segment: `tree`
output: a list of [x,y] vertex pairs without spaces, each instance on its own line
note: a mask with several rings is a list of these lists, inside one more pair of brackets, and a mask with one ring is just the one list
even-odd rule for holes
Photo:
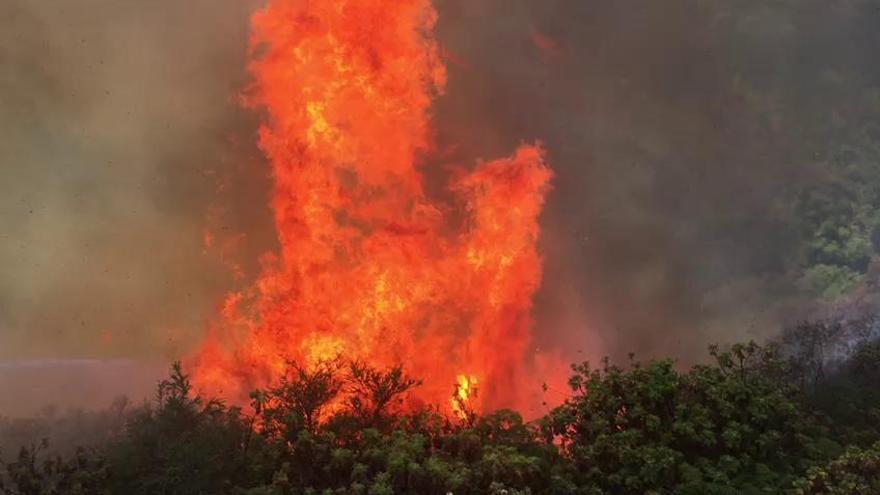
[[857,447],[851,447],[841,456],[825,465],[811,468],[805,476],[794,483],[793,495],[866,495],[880,493],[880,442],[868,449],[861,449]]
[[338,397],[343,390],[344,382],[340,375],[343,364],[340,359],[319,362],[311,368],[304,367],[293,361],[289,361],[278,385],[264,390],[257,390],[252,395],[252,405],[256,413],[263,421],[264,433],[271,435],[280,435],[291,441],[303,430],[316,434],[322,420],[326,420],[325,414],[330,406]]
[[0,495],[102,495],[107,493],[107,483],[109,472],[103,458],[95,452],[81,448],[77,449],[71,459],[65,460],[59,455],[45,455],[50,443],[45,438],[40,444],[21,448],[16,461],[6,464],[0,458]]
[[787,355],[788,363],[796,381],[802,389],[816,386],[826,378],[827,369],[834,357],[833,352],[843,333],[843,326],[837,322],[815,321],[813,322],[801,322],[792,328],[784,330],[781,340]]
[[[774,493],[856,495],[876,492],[880,444],[865,448],[880,437],[876,417],[867,413],[880,404],[876,391],[880,346],[861,326],[853,334],[866,335],[850,358],[822,373],[816,386],[801,387],[799,369],[791,364],[795,351],[782,353],[776,345],[738,344],[727,349],[709,348],[713,361],[681,372],[669,359],[614,367],[607,359],[596,369],[585,363],[573,367],[570,399],[542,419],[529,423],[512,410],[449,417],[436,408],[401,409],[401,397],[419,384],[399,367],[383,370],[338,359],[307,368],[292,363],[279,383],[253,393],[253,415],[196,394],[178,362],[158,387],[155,400],[129,413],[124,431],[97,450],[81,449],[67,459],[48,452],[46,441],[21,450],[15,462],[0,463],[0,495],[106,494],[333,495],[432,494],[481,495],[606,495],[662,494],[709,495]],[[810,344],[800,351],[812,362],[820,354]],[[854,443],[845,453],[835,439]]]
[[226,493],[234,486],[247,486],[263,479],[270,479],[274,466],[272,457],[260,440],[251,434],[252,421],[247,421],[240,409],[227,407],[219,400],[206,400],[193,392],[189,379],[178,362],[173,365],[170,377],[159,384],[155,401],[135,413],[127,424],[125,435],[109,446],[107,456],[112,473],[108,484],[114,493],[153,495],[193,495],[209,493]]
[[405,394],[422,383],[421,381],[407,376],[400,365],[392,367],[386,371],[381,371],[371,367],[360,361],[354,361],[349,364],[348,394],[349,392],[348,404],[353,415],[359,419],[364,426],[377,427],[387,427],[394,414],[392,408],[402,402]]
[[786,486],[809,458],[808,436],[815,427],[795,400],[795,390],[784,382],[783,364],[776,350],[750,343],[734,346],[724,353],[713,347],[714,365],[699,365],[684,374],[677,372],[671,361],[657,361],[643,365],[636,363],[628,370],[605,363],[601,369],[593,369],[586,363],[574,367],[575,375],[570,382],[574,396],[542,421],[545,439],[560,443],[563,454],[571,463],[571,477],[589,493],[641,494],[652,493],[761,493]]

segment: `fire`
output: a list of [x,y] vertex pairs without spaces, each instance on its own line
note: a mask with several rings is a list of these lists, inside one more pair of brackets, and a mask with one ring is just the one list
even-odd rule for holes
[[478,378],[474,376],[458,375],[455,391],[451,400],[451,409],[458,417],[465,417],[468,409],[475,398],[477,393]]
[[[255,82],[245,98],[248,105],[265,110],[266,122],[260,130],[260,145],[271,164],[274,182],[272,204],[281,252],[264,257],[262,272],[253,286],[229,296],[209,339],[191,360],[197,386],[233,397],[278,378],[290,358],[309,365],[339,356],[360,359],[379,367],[403,363],[409,373],[425,380],[417,395],[433,403],[448,403],[450,385],[457,383],[459,396],[475,408],[517,405],[521,393],[517,386],[529,362],[532,297],[541,280],[541,261],[535,246],[539,235],[538,219],[551,177],[541,146],[524,145],[507,158],[480,164],[449,179],[446,198],[428,196],[418,163],[431,151],[430,105],[443,90],[447,75],[432,30],[437,16],[428,0],[272,0],[253,17],[251,72]],[[478,404],[471,392],[478,381],[482,388]]]

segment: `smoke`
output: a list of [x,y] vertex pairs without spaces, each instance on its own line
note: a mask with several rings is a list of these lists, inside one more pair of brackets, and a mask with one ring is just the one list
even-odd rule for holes
[[450,0],[441,0],[439,31],[452,59],[449,89],[437,108],[444,143],[458,145],[462,155],[490,156],[522,139],[543,138],[558,178],[544,218],[545,279],[538,306],[539,332],[546,344],[580,350],[593,360],[598,355],[676,356],[686,362],[704,356],[706,344],[770,336],[801,302],[779,287],[781,276],[794,256],[795,233],[780,211],[779,199],[792,184],[806,180],[815,155],[828,153],[809,133],[804,121],[825,128],[840,100],[824,83],[830,74],[867,73],[866,86],[878,84],[871,57],[878,40],[868,19],[877,19],[875,2],[738,2],[728,6],[698,1],[673,2]]
[[[543,140],[557,177],[542,223],[546,274],[536,308],[539,346],[568,348],[570,358],[625,354],[698,356],[707,343],[765,336],[775,329],[784,308],[771,278],[782,270],[792,237],[773,213],[777,194],[801,175],[808,158],[802,138],[789,127],[807,106],[815,119],[827,118],[832,104],[817,81],[827,70],[873,65],[872,2],[741,2],[725,7],[695,0],[674,3],[560,0],[437,0],[440,38],[450,70],[449,86],[435,108],[442,162],[470,164],[477,157],[503,156],[523,141]],[[167,359],[186,353],[200,337],[221,295],[255,274],[258,254],[275,248],[267,200],[268,168],[255,147],[256,116],[239,108],[237,94],[246,83],[245,58],[249,16],[259,1],[5,0],[0,5],[0,173],[0,359],[61,357]],[[786,96],[763,104],[777,112],[757,112],[746,86]],[[210,229],[211,247],[206,248],[204,229]]]
[[[114,357],[158,355],[167,359],[186,350],[199,334],[205,317],[233,278],[218,254],[203,247],[203,230],[210,226],[231,231],[243,222],[210,209],[217,201],[247,203],[248,224],[267,225],[271,222],[259,190],[266,173],[254,159],[253,119],[238,107],[237,93],[243,85],[248,16],[255,2],[165,1],[56,0],[48,2],[9,0],[0,5],[0,193],[0,266],[0,359],[50,356]],[[246,181],[249,175],[257,178],[238,185],[232,201],[221,190],[230,177]],[[260,229],[251,227],[240,231],[253,235]]]
[[[96,0],[0,1],[0,264],[0,361],[44,358],[135,359],[145,366],[90,365],[88,373],[70,373],[67,367],[0,367],[3,391],[40,390],[41,394],[10,393],[11,403],[2,403],[0,413],[25,413],[52,401],[60,404],[104,406],[103,400],[121,392],[140,396],[170,360],[187,352],[197,341],[218,300],[235,282],[235,264],[245,271],[255,264],[259,253],[271,247],[271,215],[266,205],[267,173],[255,147],[255,117],[240,108],[237,94],[246,82],[245,63],[249,17],[257,2]],[[206,228],[219,240],[209,249],[203,244]],[[94,381],[99,371],[126,379]]]

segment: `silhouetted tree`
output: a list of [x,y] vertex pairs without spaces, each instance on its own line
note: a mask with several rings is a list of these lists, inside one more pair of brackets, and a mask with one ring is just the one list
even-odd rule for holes
[[391,418],[395,412],[394,408],[402,403],[404,395],[417,386],[421,385],[422,381],[406,376],[401,365],[395,366],[385,371],[373,368],[360,361],[354,361],[349,364],[348,393],[348,405],[354,415],[361,420],[363,426],[383,428],[388,426]]
[[309,369],[293,361],[288,362],[286,371],[282,376],[278,385],[264,390],[258,390],[252,394],[252,405],[258,415],[262,418],[264,430],[270,434],[279,434],[292,440],[297,436],[299,431],[304,430],[315,433],[328,408],[338,397],[343,389],[344,382],[340,372],[344,364],[340,359],[319,362]]

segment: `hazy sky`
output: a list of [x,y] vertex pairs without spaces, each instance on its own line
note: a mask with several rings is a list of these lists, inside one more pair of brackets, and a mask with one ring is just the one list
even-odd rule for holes
[[[252,119],[238,108],[236,93],[243,84],[248,16],[254,2],[96,0],[8,1],[0,5],[0,190],[0,267],[0,358],[178,354],[200,328],[218,296],[231,285],[231,275],[215,253],[204,254],[203,233],[215,205],[229,206],[219,189],[227,171],[247,168],[256,181],[265,182],[265,170],[253,159]],[[247,213],[261,222],[264,198],[241,194],[253,203]]]

